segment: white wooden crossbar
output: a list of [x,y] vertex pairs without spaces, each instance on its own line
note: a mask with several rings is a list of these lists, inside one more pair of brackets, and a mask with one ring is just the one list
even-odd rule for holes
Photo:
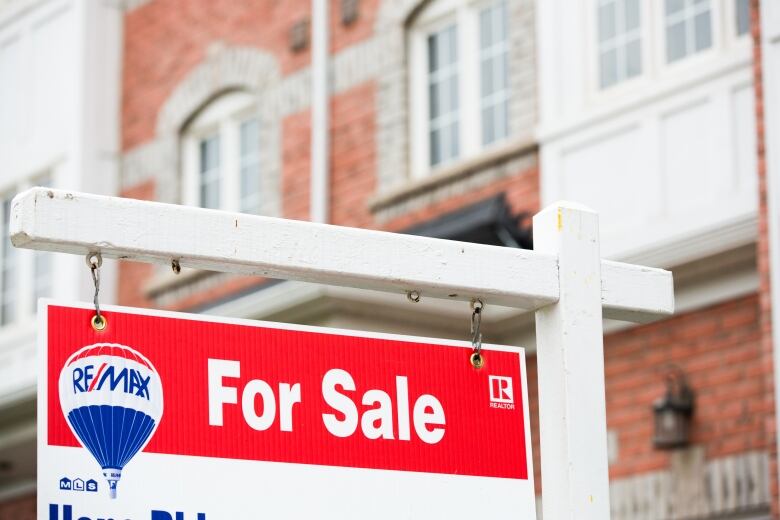
[[[106,257],[167,264],[176,258],[183,267],[266,276],[399,293],[415,290],[425,297],[467,300],[479,298],[488,303],[534,310],[559,300],[557,255],[539,252],[259,216],[255,216],[160,203],[39,188],[33,188],[17,195],[13,202],[10,226],[11,240],[16,247],[79,254],[98,251]],[[605,317],[642,322],[673,313],[674,302],[671,272],[609,261],[601,261],[601,296]]]
[[556,203],[534,216],[534,252],[399,234],[232,213],[158,203],[35,188],[19,194],[13,201],[10,231],[14,246],[84,255],[96,251],[105,256],[166,264],[175,259],[183,266],[402,293],[417,290],[422,296],[466,300],[478,297],[487,303],[535,310],[539,398],[540,435],[544,518],[550,520],[602,520],[610,517],[602,317],[646,321],[673,312],[674,298],[671,272],[601,260],[597,213],[573,203]]

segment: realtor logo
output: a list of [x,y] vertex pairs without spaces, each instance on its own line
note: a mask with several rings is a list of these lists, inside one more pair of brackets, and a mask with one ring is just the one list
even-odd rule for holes
[[490,397],[490,406],[493,408],[510,409],[514,409],[514,401],[512,383],[512,377],[497,376],[489,375]]

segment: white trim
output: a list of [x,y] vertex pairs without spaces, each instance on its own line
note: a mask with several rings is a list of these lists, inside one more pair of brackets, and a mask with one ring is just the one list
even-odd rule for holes
[[329,202],[330,166],[330,148],[329,77],[329,6],[327,0],[312,0],[312,41],[311,64],[312,90],[311,113],[311,153],[310,196],[310,221],[324,223],[329,221],[330,206]]
[[625,251],[619,256],[620,261],[632,263],[642,263],[664,268],[669,268],[743,246],[755,243],[757,236],[757,220],[755,212],[750,211],[722,221],[716,224],[698,226],[694,229],[672,234],[667,232],[656,240],[648,241],[648,245],[629,251]]

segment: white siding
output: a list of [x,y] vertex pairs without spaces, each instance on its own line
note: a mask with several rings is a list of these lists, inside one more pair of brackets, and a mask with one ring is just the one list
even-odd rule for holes
[[[115,194],[117,183],[119,73],[122,11],[119,3],[72,0],[21,0],[0,4],[0,175],[0,196],[6,197],[45,178],[55,187],[110,194]],[[34,395],[35,259],[32,251],[16,250],[14,294],[17,304],[14,322],[0,328],[0,412],[4,405]],[[62,254],[50,262],[52,266],[50,296],[82,300],[91,298],[91,279],[82,259]],[[112,266],[106,266],[101,274],[104,282],[101,300],[107,303],[113,299]]]
[[[538,134],[541,146],[542,206],[562,198],[583,202],[601,214],[602,251],[606,256],[640,261],[646,254],[668,266],[673,255],[679,262],[679,243],[688,243],[691,248],[686,261],[714,251],[695,250],[691,239],[727,226],[749,231],[757,213],[755,131],[755,119],[752,86],[752,57],[749,37],[736,35],[736,23],[725,23],[734,13],[725,2],[713,2],[713,48],[666,65],[663,59],[664,26],[643,2],[643,74],[605,89],[598,85],[598,52],[595,28],[597,1],[576,2],[576,8],[564,0],[551,0],[538,3],[537,25],[541,95]],[[753,240],[754,235],[736,238],[736,242]],[[699,241],[716,248],[713,240]]]

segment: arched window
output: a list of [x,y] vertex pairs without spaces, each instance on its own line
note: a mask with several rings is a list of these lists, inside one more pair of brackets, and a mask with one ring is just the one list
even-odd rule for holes
[[245,92],[231,92],[220,96],[201,109],[187,125],[182,135],[184,203],[202,207],[257,214],[262,213],[263,189],[261,163],[261,125],[254,96]]
[[410,100],[412,148],[412,168],[414,176],[421,177],[442,165],[475,156],[484,149],[506,138],[509,134],[508,104],[509,100],[509,29],[507,0],[493,0],[478,2],[462,0],[432,0],[416,15],[409,28]]

